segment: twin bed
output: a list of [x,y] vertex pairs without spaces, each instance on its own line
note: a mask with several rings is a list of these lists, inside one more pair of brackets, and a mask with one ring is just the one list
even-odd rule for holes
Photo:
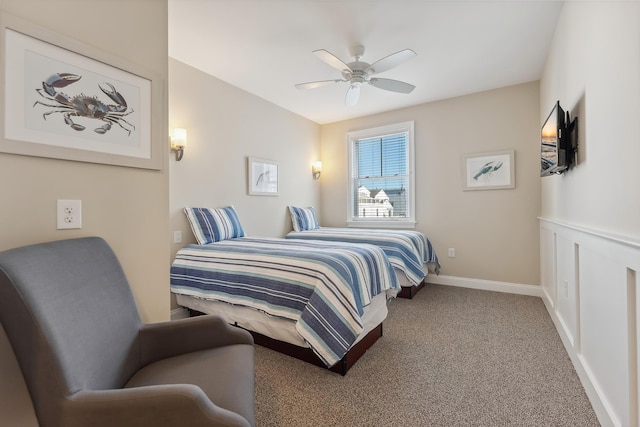
[[289,209],[292,221],[293,230],[286,235],[286,239],[300,239],[318,241],[336,241],[357,244],[372,244],[378,246],[384,251],[395,270],[401,286],[399,297],[412,298],[425,284],[425,279],[429,273],[440,274],[440,265],[437,256],[430,242],[423,233],[412,230],[400,230],[352,228],[336,228],[320,227],[315,210],[311,208],[302,208],[290,206]]
[[[342,235],[343,242],[328,237],[340,230],[314,237],[305,230],[288,235],[287,239],[247,237],[233,207],[218,209],[184,208],[198,244],[179,249],[171,268],[171,289],[179,304],[197,313],[218,314],[229,323],[249,330],[257,343],[340,373],[344,375],[353,364],[382,334],[382,323],[387,315],[387,302],[403,289],[397,277],[404,276],[410,285],[423,283],[420,268],[423,263],[435,263],[431,268],[438,269],[437,260],[429,261],[428,254],[433,252],[427,239],[404,236],[376,244],[364,243],[352,235]],[[406,242],[425,248],[421,259],[407,255]]]

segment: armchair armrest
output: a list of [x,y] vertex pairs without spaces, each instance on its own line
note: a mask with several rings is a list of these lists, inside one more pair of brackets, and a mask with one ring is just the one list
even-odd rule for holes
[[221,317],[212,315],[205,315],[185,319],[144,325],[140,330],[141,362],[143,366],[165,358],[196,351],[236,344],[244,344],[253,345],[253,338],[250,333],[242,329],[228,325]]
[[172,426],[209,427],[218,425],[244,427],[251,427],[250,421],[237,414],[213,404],[198,386],[187,384],[173,384],[138,387],[114,390],[82,391],[68,397],[64,404],[62,425],[66,427],[107,427],[114,426],[127,427]]

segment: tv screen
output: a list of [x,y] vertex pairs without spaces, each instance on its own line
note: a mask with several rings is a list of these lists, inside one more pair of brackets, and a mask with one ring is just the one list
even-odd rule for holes
[[566,147],[566,137],[565,114],[558,100],[542,127],[541,134],[541,176],[546,176],[560,173],[568,167]]

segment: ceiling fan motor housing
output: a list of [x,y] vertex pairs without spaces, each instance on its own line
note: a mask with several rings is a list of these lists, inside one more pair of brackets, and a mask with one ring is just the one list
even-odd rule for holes
[[360,85],[369,81],[370,77],[368,72],[364,70],[366,70],[370,65],[367,63],[357,61],[347,64],[351,70],[343,70],[343,78],[347,81],[352,85],[356,84]]

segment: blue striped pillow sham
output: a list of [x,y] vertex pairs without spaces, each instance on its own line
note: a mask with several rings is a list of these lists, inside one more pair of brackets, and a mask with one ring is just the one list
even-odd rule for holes
[[317,216],[313,207],[305,208],[293,207],[295,206],[289,206],[289,209],[291,216],[292,223],[294,231],[302,231],[320,229],[318,222]]
[[198,244],[202,245],[238,237],[244,237],[245,233],[238,216],[233,206],[215,209],[205,208],[197,208],[185,207],[184,210]]

